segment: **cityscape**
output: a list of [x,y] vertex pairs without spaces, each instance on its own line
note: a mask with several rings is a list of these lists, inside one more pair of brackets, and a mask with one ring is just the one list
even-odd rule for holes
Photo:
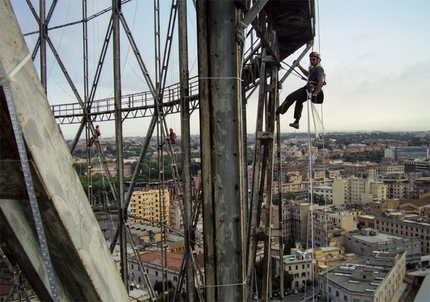
[[[406,132],[400,133],[372,132],[328,133],[319,139],[311,138],[312,144],[310,157],[307,134],[281,134],[281,174],[276,167],[273,173],[275,183],[272,201],[264,200],[264,206],[271,205],[273,209],[272,223],[276,229],[282,216],[284,284],[284,298],[293,295],[326,299],[321,289],[327,288],[341,297],[358,290],[375,294],[375,283],[369,287],[364,281],[350,280],[352,275],[341,270],[353,271],[362,266],[372,267],[373,273],[379,287],[386,282],[396,284],[387,291],[380,289],[383,299],[397,297],[399,301],[412,301],[415,296],[424,277],[429,274],[430,244],[430,159],[429,154],[430,132]],[[154,287],[158,286],[162,270],[159,246],[162,236],[160,228],[160,212],[164,211],[169,230],[167,238],[168,250],[168,278],[172,287],[177,287],[181,269],[181,255],[184,251],[183,223],[174,183],[169,177],[168,162],[165,171],[167,189],[164,193],[166,197],[164,209],[160,209],[160,195],[157,168],[157,141],[153,138],[148,158],[142,165],[142,178],[134,189],[129,208],[131,228],[136,244],[142,252],[141,258],[147,268],[146,272]],[[112,239],[116,218],[115,214],[116,204],[97,197],[92,205],[107,241]],[[145,138],[139,137],[124,138],[124,173],[127,179],[135,168],[137,153]],[[193,167],[193,197],[199,192],[200,159],[199,136],[192,136],[191,149]],[[109,196],[109,189],[99,187],[95,179],[103,173],[97,166],[97,152],[94,152],[92,180],[94,196]],[[143,275],[139,270],[135,256],[130,253],[131,271],[137,288],[144,288]],[[115,160],[114,139],[99,137],[100,143],[107,159]],[[252,187],[252,152],[255,142],[252,135],[248,135],[247,145],[249,158],[248,187]],[[204,234],[202,221],[198,222],[196,238],[198,258],[203,261],[202,238]],[[280,265],[278,237],[272,237],[272,260],[278,271]],[[77,147],[74,156],[77,166],[85,164],[85,144]],[[279,276],[272,275],[272,298],[279,297]],[[178,137],[174,149],[180,172],[181,141]],[[88,177],[86,167],[81,167],[78,173],[83,180]],[[282,183],[282,195],[278,194],[278,180]],[[261,245],[256,260],[263,258]],[[112,162],[112,176],[117,175]],[[254,295],[258,300],[258,289]],[[309,171],[309,158],[312,164]]]
[[[283,0],[167,1],[108,0],[104,1],[22,1],[6,1],[0,7],[0,99],[1,103],[0,160],[0,301],[179,301],[184,302],[277,301],[416,302],[427,301],[430,294],[430,134],[427,109],[426,88],[422,75],[429,62],[427,56],[410,56],[411,48],[426,50],[425,30],[427,1],[395,3],[365,0],[355,3]],[[295,100],[295,110],[284,111]],[[414,111],[405,114],[404,103]]]

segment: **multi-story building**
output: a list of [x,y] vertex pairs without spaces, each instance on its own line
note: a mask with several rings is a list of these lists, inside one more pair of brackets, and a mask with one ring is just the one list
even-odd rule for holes
[[353,177],[346,179],[337,179],[333,181],[333,204],[367,204],[371,201],[376,200],[381,200],[386,199],[387,191],[387,187],[382,181],[378,181],[373,179],[363,178],[358,178]]
[[393,146],[385,150],[385,157],[392,158],[397,161],[401,161],[412,160],[418,158],[425,158],[429,157],[429,148],[426,146],[405,146],[397,147]]
[[430,196],[430,177],[424,177],[413,180],[412,190],[412,194],[411,198],[415,198],[416,199],[420,198],[424,196]]
[[183,218],[181,214],[179,202],[177,201],[171,201],[170,206],[170,227],[173,229],[178,230],[178,231],[183,229]]
[[350,188],[350,182],[346,179],[338,178],[333,180],[332,187],[333,204],[339,205],[342,204],[349,204],[351,203]]
[[314,269],[314,275],[317,281],[319,273],[326,270],[339,265],[346,261],[350,260],[357,257],[354,253],[345,253],[345,248],[341,246],[331,246],[329,247],[320,247],[313,249]]
[[[304,288],[305,284],[308,286],[312,284],[312,280],[314,279],[313,272],[313,266],[311,257],[303,253],[298,253],[300,254],[286,255],[283,256],[283,267],[284,271],[288,272],[294,276],[294,279],[292,285],[292,289],[298,289]],[[279,271],[279,263],[280,263],[278,255],[272,255],[272,259],[274,262],[277,271]]]
[[309,216],[310,204],[306,202],[291,202],[291,233],[297,241],[306,241],[308,233],[308,226]]
[[368,215],[363,215],[358,217],[358,224],[363,228],[372,228],[378,230],[378,231],[387,233],[404,237],[419,237],[421,241],[421,254],[430,254],[430,223],[419,221],[415,221],[407,219],[395,219],[395,216],[391,218],[383,217],[376,217]]
[[332,203],[333,199],[333,188],[330,186],[317,186],[313,188],[313,193],[318,195],[322,197],[327,203],[328,204]]
[[312,212],[313,218],[313,223],[311,222],[308,224],[313,226],[313,232],[309,235],[312,236],[313,234],[313,239],[315,246],[342,246],[345,242],[345,234],[353,230],[357,230],[357,225],[356,218],[352,214],[347,211],[336,211],[325,209],[316,209]]
[[405,174],[393,174],[395,173],[387,175],[378,175],[377,179],[383,182],[387,187],[387,198],[390,199],[395,198],[399,199],[403,199],[410,198],[411,194],[411,189],[410,182],[408,178]]
[[375,215],[376,216],[380,216],[384,215],[384,213],[391,209],[399,209],[400,201],[397,199],[388,199],[390,200],[385,200],[373,201],[369,202],[370,209],[370,213]]
[[[127,177],[132,176],[133,172],[133,168],[131,163],[124,163],[123,168],[123,172],[125,177]],[[106,163],[106,166],[111,176],[117,176],[117,167],[116,163]],[[105,174],[105,173],[103,165],[99,164],[100,165],[94,165],[91,170],[91,174]]]
[[403,291],[402,285],[405,274],[406,252],[393,254],[381,252],[374,252],[368,256],[352,259],[330,270],[320,273],[318,278],[319,286],[319,290],[328,301],[377,302],[381,302],[392,301],[393,297],[399,292],[396,291]]
[[386,175],[389,174],[402,174],[405,172],[404,165],[391,165],[383,164],[378,167],[378,174]]
[[147,272],[141,272],[135,255],[128,257],[130,272],[129,272],[133,279],[135,283],[140,285],[146,287],[145,281],[143,275],[146,274],[150,281],[153,289],[157,281],[162,281],[162,277],[163,271],[167,274],[167,280],[176,288],[178,284],[179,276],[181,271],[182,255],[175,253],[166,253],[167,264],[164,271],[163,269],[163,262],[162,255],[161,251],[157,251],[144,254],[140,254],[139,256]]
[[405,160],[404,163],[404,171],[407,173],[420,172],[429,173],[430,171],[430,159],[420,158],[416,158],[418,159],[409,160]]
[[[163,210],[164,212],[164,218],[167,225],[170,225],[170,198],[169,191],[165,190],[163,196],[160,196],[160,190],[143,190],[133,192],[130,201],[130,205],[131,223],[143,223],[154,224],[157,222],[161,222],[161,216]],[[161,198],[164,198],[164,210],[160,204]]]
[[[282,223],[283,221],[282,230],[282,234],[283,238],[288,238],[292,236],[292,228],[291,230],[292,222],[292,211],[290,205],[286,202],[283,203],[282,212]],[[273,206],[272,215],[272,221],[273,229],[278,229],[278,231],[280,227],[279,220],[279,206]],[[275,242],[278,243],[278,239],[275,239]]]
[[356,254],[359,256],[366,256],[370,254],[374,251],[379,251],[391,253],[400,253],[406,250],[406,260],[408,268],[419,267],[421,256],[421,241],[419,237],[404,237],[386,233],[380,232],[371,228],[364,228],[357,232],[351,232],[346,235],[346,245],[345,243],[346,252]]

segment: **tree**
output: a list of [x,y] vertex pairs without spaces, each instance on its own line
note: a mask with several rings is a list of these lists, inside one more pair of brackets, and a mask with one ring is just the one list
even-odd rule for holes
[[284,245],[283,255],[290,255],[291,253],[291,248],[295,248],[296,246],[294,236],[289,236]]
[[296,196],[294,192],[288,192],[286,196],[287,200],[295,200],[296,198]]
[[[284,289],[291,288],[291,286],[294,280],[294,275],[289,272],[284,270],[283,272],[284,274]],[[274,278],[273,277],[272,286],[274,288],[280,288],[280,277],[279,275]]]

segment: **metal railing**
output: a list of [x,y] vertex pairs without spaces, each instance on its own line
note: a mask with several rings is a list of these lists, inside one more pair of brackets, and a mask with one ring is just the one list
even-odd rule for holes
[[[152,116],[155,111],[155,106],[154,97],[149,91],[124,95],[122,96],[121,103],[122,118],[138,118]],[[80,123],[84,115],[84,108],[78,103],[72,103],[56,105],[51,105],[51,110],[58,123],[63,124],[69,124]],[[113,96],[109,98],[99,99],[94,101],[88,113],[96,120],[102,121],[114,119],[115,107],[115,101]],[[166,87],[163,91],[162,103],[165,114],[177,113],[180,112],[180,84],[176,83]],[[191,112],[198,108],[198,80],[197,76],[190,79],[189,86],[189,90],[190,110]]]

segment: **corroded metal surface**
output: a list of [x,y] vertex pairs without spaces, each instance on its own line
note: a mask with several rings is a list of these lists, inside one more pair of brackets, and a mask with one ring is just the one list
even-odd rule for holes
[[268,16],[270,22],[272,22],[277,35],[279,45],[280,57],[281,61],[293,53],[301,47],[313,39],[315,32],[314,25],[315,15],[314,0],[269,0],[265,7],[265,10]]

